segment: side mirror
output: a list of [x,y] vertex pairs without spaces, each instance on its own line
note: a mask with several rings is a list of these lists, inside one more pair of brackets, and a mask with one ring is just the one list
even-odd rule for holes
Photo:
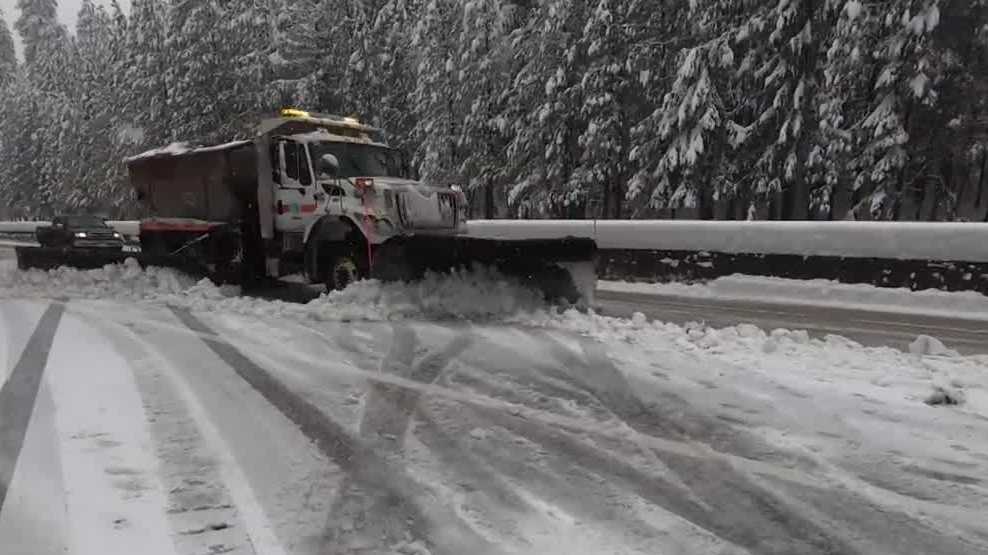
[[338,176],[340,169],[339,159],[334,154],[325,154],[320,157],[317,165],[319,174],[327,175],[334,178]]

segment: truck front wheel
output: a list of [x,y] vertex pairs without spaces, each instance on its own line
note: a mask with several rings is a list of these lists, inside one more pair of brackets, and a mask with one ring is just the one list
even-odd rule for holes
[[358,266],[352,256],[342,255],[335,258],[332,267],[328,273],[325,283],[328,291],[339,291],[344,289],[361,278]]
[[308,248],[306,260],[306,275],[310,283],[321,283],[325,284],[327,291],[343,290],[353,283],[367,276],[366,266],[361,264],[363,251],[360,246],[351,241],[344,242],[320,242],[311,244]]

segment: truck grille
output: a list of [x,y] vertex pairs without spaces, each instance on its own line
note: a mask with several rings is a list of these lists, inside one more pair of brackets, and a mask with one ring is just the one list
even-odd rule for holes
[[79,248],[118,248],[122,247],[122,242],[113,240],[112,236],[108,239],[99,239],[95,238],[87,239],[77,239],[73,242],[73,246]]
[[102,240],[114,240],[114,232],[110,230],[106,231],[91,231],[87,232],[87,239]]
[[408,191],[396,195],[396,205],[400,221],[404,227],[412,229],[452,229],[456,227],[457,210],[456,197],[453,193],[440,192],[427,196],[421,194],[416,191]]

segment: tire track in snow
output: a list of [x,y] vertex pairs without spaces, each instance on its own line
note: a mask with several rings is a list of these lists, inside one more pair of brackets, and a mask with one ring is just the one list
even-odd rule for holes
[[[755,487],[723,461],[700,459],[667,453],[658,457],[676,475],[670,480],[662,480],[662,484],[643,475],[640,470],[615,459],[563,432],[539,429],[498,415],[490,415],[502,425],[538,444],[547,446],[550,453],[566,452],[573,456],[572,462],[631,484],[643,498],[683,517],[735,544],[760,553],[789,553],[794,549],[802,553],[856,553],[839,538],[804,519],[792,514],[770,493]],[[582,357],[576,354],[549,333],[541,333],[552,353],[566,370],[571,383],[589,392],[626,425],[640,435],[681,440],[711,442],[725,448],[723,437],[729,431],[715,428],[716,424],[692,410],[684,400],[664,392],[659,402],[647,405],[641,401],[621,373],[598,348],[581,339]],[[722,511],[723,506],[758,506],[758,511]],[[694,495],[684,496],[679,485],[684,484]],[[730,440],[729,447],[746,447],[737,440]]]
[[[343,546],[363,546],[387,537],[388,544],[400,543],[407,536],[406,525],[393,510],[393,501],[381,492],[367,491],[351,479],[342,486],[326,527],[326,544],[339,548]],[[369,384],[358,429],[361,439],[384,456],[395,460],[397,465],[404,462],[403,450],[413,414],[421,396],[421,392],[377,382]],[[474,338],[468,333],[459,334],[441,350],[430,353],[416,364],[415,357],[418,340],[415,331],[407,325],[397,324],[392,327],[392,344],[380,367],[380,373],[397,376],[428,384],[434,383],[446,368],[472,344]],[[341,515],[361,515],[357,520],[337,518]]]
[[[470,454],[468,447],[456,438],[443,433],[425,409],[426,400],[434,397],[433,392],[422,389],[409,388],[407,384],[369,380],[368,394],[381,391],[398,393],[404,391],[405,399],[420,398],[409,418],[408,433],[426,449],[424,456],[438,465],[432,471],[437,482],[430,487],[451,490],[453,496],[463,495],[477,502],[477,494],[483,496],[484,505],[481,518],[470,518],[478,528],[486,530],[495,529],[499,538],[518,536],[518,519],[530,514],[530,506],[515,491],[514,486],[506,482],[482,460]],[[367,372],[367,378],[385,375],[381,370],[436,386],[451,374],[445,366],[453,356],[439,352],[430,353],[417,365],[413,364],[414,352],[424,350],[413,342],[416,334],[409,334],[409,325],[391,325],[392,334],[370,333],[350,325],[333,328],[327,338],[327,330],[309,325],[302,326],[313,338],[342,350],[354,366]],[[457,342],[469,339],[461,334],[443,351],[462,350],[463,345],[457,346]],[[331,519],[327,525],[327,537],[331,536],[340,524]],[[363,421],[364,428],[376,437],[378,428],[369,424],[370,418]],[[428,472],[432,465],[420,460],[419,472]],[[397,446],[396,442],[385,437],[382,447]],[[404,452],[405,457],[416,458],[418,452]],[[342,512],[344,507],[341,501],[336,510]],[[397,438],[399,434],[384,432]],[[419,368],[417,375],[412,367]]]
[[715,418],[695,409],[683,398],[661,388],[648,391],[651,400],[646,404],[619,369],[611,362],[602,346],[582,338],[579,344],[580,354],[576,353],[550,333],[540,332],[564,371],[555,375],[592,395],[610,412],[632,430],[645,436],[677,440],[701,441],[724,453],[729,453],[746,459],[768,463],[782,463],[792,467],[799,465],[812,469],[814,465],[807,459],[775,449],[733,428],[724,425]]
[[[571,517],[594,536],[605,530],[608,538],[622,538],[626,543],[621,548],[637,548],[639,553],[656,553],[661,543],[654,543],[662,536],[661,532],[619,502],[614,502],[613,488],[594,471],[571,463],[571,453],[549,453],[533,447],[529,441],[505,441],[497,437],[500,429],[510,436],[513,432],[493,421],[482,411],[466,411],[436,402],[419,409],[419,423],[414,434],[442,462],[447,462],[454,481],[458,477],[485,494],[494,512],[512,516],[522,525],[534,528],[547,525],[556,520],[563,523]],[[457,438],[470,437],[470,429],[476,427],[488,430],[489,435],[468,443]],[[527,536],[522,532],[520,540],[524,542],[547,532],[542,530]],[[546,506],[553,507],[567,516],[547,514]],[[664,538],[667,547],[672,538]]]
[[[549,474],[535,467],[509,464],[500,460],[502,453],[480,457],[471,452],[471,444],[458,438],[468,437],[471,428],[486,428],[488,423],[469,417],[472,413],[459,402],[434,398],[420,399],[422,392],[386,383],[373,383],[370,391],[383,391],[388,398],[383,404],[369,400],[362,430],[373,433],[382,427],[367,425],[370,419],[387,424],[397,411],[402,417],[384,439],[385,445],[400,451],[406,437],[413,437],[426,449],[423,456],[435,465],[422,461],[425,466],[420,472],[431,473],[438,482],[436,486],[482,529],[493,530],[496,536],[525,544],[531,540],[521,528],[536,535],[545,533],[549,528],[536,532],[528,528],[539,518],[546,518],[536,507],[543,508],[542,498],[563,504],[563,509],[589,522],[608,528],[613,537],[624,537],[629,533],[638,538],[656,537],[660,533],[633,514],[614,505],[601,508],[597,496],[590,500],[580,492],[601,491],[600,483],[587,478],[575,484],[571,475]],[[381,372],[410,378],[420,383],[433,384],[451,379],[451,372],[441,370],[451,358],[450,352],[462,352],[464,346],[456,343],[466,340],[463,335],[455,336],[448,345],[427,355],[417,364],[412,363],[418,343],[413,332],[405,324],[396,326],[387,356],[380,364]],[[402,406],[415,408],[414,423],[409,436],[403,434],[408,417]],[[509,451],[515,461],[529,458],[522,447]],[[340,341],[348,352],[360,347],[354,341]],[[577,395],[581,393],[561,381],[560,389]],[[382,420],[376,417],[379,412],[372,407],[379,407],[386,417]],[[404,457],[419,457],[417,452],[405,452]],[[407,399],[416,399],[419,403],[409,403]],[[539,526],[552,524],[541,520]]]
[[494,552],[493,546],[488,544],[448,509],[431,503],[429,493],[398,466],[355,437],[312,404],[293,392],[266,370],[256,364],[231,344],[223,340],[190,312],[182,309],[172,310],[187,327],[200,336],[210,349],[268,401],[299,427],[300,431],[314,443],[316,447],[350,475],[361,491],[374,492],[375,496],[386,503],[385,509],[409,525],[415,536],[427,539],[437,552],[452,555],[469,552],[482,554]]
[[[165,374],[165,364],[151,351],[151,347],[138,339],[130,330],[116,328],[105,322],[95,323],[130,365],[149,420],[148,428],[156,448],[159,473],[169,504],[166,512],[175,532],[174,541],[179,553],[195,554],[208,552],[250,555],[256,552],[254,542],[224,480],[222,464],[210,449],[186,403]],[[259,545],[268,546],[268,541],[261,541]]]
[[[374,436],[398,439],[389,441],[392,451],[398,451],[410,424],[412,415],[422,396],[420,392],[380,383],[372,383],[365,406],[360,428],[361,435],[368,440],[373,440]],[[468,333],[458,334],[444,349],[428,354],[415,365],[414,352],[417,341],[414,331],[406,326],[396,326],[394,332],[394,346],[381,368],[382,372],[407,378],[423,384],[434,384],[445,369],[473,343],[474,339]]]
[[[937,534],[921,522],[903,513],[874,505],[867,499],[841,488],[823,489],[802,484],[792,486],[808,492],[816,492],[812,499],[820,499],[821,492],[833,492],[830,497],[843,499],[842,503],[852,502],[873,521],[885,522],[889,529],[876,536],[873,529],[855,534],[847,534],[848,523],[838,523],[837,513],[822,512],[816,506],[791,495],[775,481],[762,478],[772,476],[771,472],[760,475],[734,463],[734,459],[700,460],[674,453],[665,453],[663,461],[686,479],[687,485],[712,507],[736,506],[756,509],[708,513],[715,523],[740,531],[762,545],[785,546],[787,540],[800,539],[804,544],[792,547],[800,552],[879,553],[883,545],[898,544],[896,538],[914,536],[916,545],[931,545],[926,536]],[[582,358],[558,342],[556,354],[575,375],[576,380],[583,383],[611,408],[637,433],[647,436],[668,431],[670,424],[675,432],[673,439],[708,443],[718,450],[734,454],[745,460],[756,460],[788,469],[804,468],[807,473],[828,474],[827,467],[808,455],[779,449],[743,431],[734,430],[695,410],[684,399],[665,391],[649,392],[661,402],[644,405],[636,399],[627,404],[627,399],[636,397],[630,386],[599,345],[588,341],[581,341]],[[763,532],[775,528],[775,539]],[[758,546],[755,551],[762,552],[769,548]],[[617,388],[617,393],[608,392],[608,388]]]
[[[64,476],[58,442],[58,434],[55,424],[55,407],[49,379],[42,379],[20,455],[21,462],[17,465],[0,514],[0,539],[5,549],[12,553],[30,553],[34,555],[64,555],[67,549],[68,525],[67,521]],[[0,337],[0,350],[6,340],[7,358],[0,355],[0,364],[7,365],[0,369],[0,386],[19,357],[47,308],[47,304],[18,302],[6,300],[0,306],[0,332],[7,337]]]
[[31,417],[55,335],[64,310],[64,303],[55,301],[47,309],[29,340],[18,362],[0,391],[0,512],[2,510],[20,454],[27,431],[27,426]]

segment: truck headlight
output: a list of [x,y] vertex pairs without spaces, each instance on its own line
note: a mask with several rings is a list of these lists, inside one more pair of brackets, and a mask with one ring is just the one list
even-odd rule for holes
[[87,233],[85,232],[76,232],[75,234],[74,232],[74,237],[77,238],[83,239],[88,237]]
[[121,239],[123,238],[122,234],[118,232],[114,232],[113,235],[113,237],[117,239]]

